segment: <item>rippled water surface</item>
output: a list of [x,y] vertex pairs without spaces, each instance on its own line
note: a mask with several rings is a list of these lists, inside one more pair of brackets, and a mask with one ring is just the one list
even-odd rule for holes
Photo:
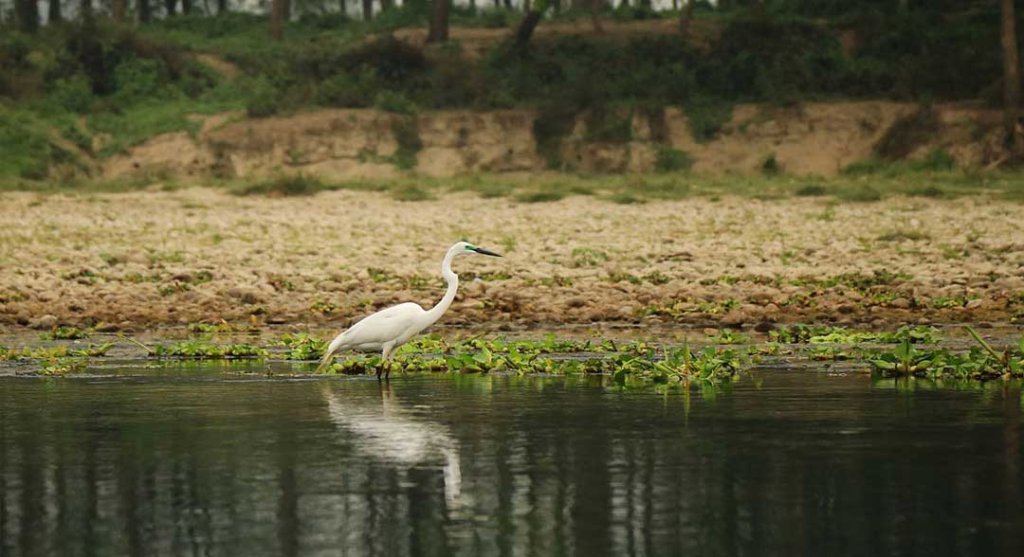
[[994,386],[969,392],[902,389],[858,375],[833,377],[806,371],[769,371],[718,392],[661,392],[652,388],[621,390],[597,379],[553,379],[486,376],[401,377],[382,388],[375,379],[247,380],[218,378],[0,379],[0,555],[395,555],[418,554],[497,555],[737,555],[1024,554],[1024,504],[1020,389]]

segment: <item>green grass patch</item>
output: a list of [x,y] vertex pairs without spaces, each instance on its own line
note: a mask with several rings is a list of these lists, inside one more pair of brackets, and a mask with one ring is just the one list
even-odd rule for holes
[[230,191],[235,194],[243,196],[256,195],[264,195],[274,197],[308,196],[324,190],[335,189],[319,179],[314,177],[302,174],[293,174],[289,175],[282,175],[271,179],[235,185]]
[[524,203],[539,203],[559,201],[566,196],[565,192],[556,190],[543,190],[541,191],[531,191],[523,192],[515,196],[515,200]]
[[430,200],[435,199],[435,196],[428,190],[413,184],[409,184],[395,189],[391,193],[393,198],[400,201],[405,201],[412,202]]
[[657,150],[655,164],[655,171],[663,173],[689,170],[695,162],[692,156],[683,151],[669,147],[663,146],[659,146]]

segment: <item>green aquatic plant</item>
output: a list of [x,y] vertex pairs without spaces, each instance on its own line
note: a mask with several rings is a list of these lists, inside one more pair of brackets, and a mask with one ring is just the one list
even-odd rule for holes
[[82,373],[87,367],[89,362],[85,359],[77,358],[58,358],[47,361],[40,369],[39,372],[42,375],[64,375],[72,373]]
[[910,375],[933,369],[945,363],[945,353],[937,351],[918,350],[908,341],[904,341],[892,351],[882,354],[869,362],[877,369],[897,375]]
[[9,360],[50,360],[60,358],[84,358],[104,356],[115,344],[107,342],[100,344],[89,344],[81,347],[64,345],[29,348],[15,348],[0,346],[0,361]]
[[738,332],[733,329],[722,329],[709,336],[709,341],[716,344],[745,344],[750,342],[750,337]]
[[895,376],[908,375],[929,377],[934,379],[949,378],[960,380],[984,380],[1002,378],[1024,378],[1024,338],[1020,339],[1015,348],[1007,348],[1001,351],[995,349],[971,328],[967,327],[968,332],[978,344],[963,353],[957,353],[942,349],[918,349],[912,346],[909,341],[905,341],[893,350],[879,355],[869,360],[875,370],[886,376]]
[[327,341],[318,337],[313,336],[306,333],[285,334],[278,343],[288,348],[284,358],[291,360],[302,360],[306,361],[319,360],[323,355],[327,347]]
[[87,331],[71,326],[65,326],[58,326],[48,332],[43,334],[43,338],[53,340],[75,340],[84,338],[88,335]]
[[13,360],[37,361],[42,364],[38,373],[45,375],[62,375],[70,373],[78,373],[84,371],[88,365],[90,358],[104,356],[115,345],[109,342],[100,344],[90,344],[83,347],[74,347],[62,346],[27,348],[18,349],[0,346],[0,361]]
[[783,326],[769,332],[769,336],[773,341],[790,344],[856,344],[868,342],[887,344],[895,344],[903,342],[931,344],[938,342],[938,331],[934,328],[922,326],[904,326],[895,331],[887,331],[877,332],[852,330],[844,327],[824,326],[815,326],[803,324],[796,324],[788,326]]
[[433,336],[422,337],[404,345],[397,354],[439,354],[486,350],[497,353],[546,354],[557,353],[620,352],[642,352],[651,350],[651,346],[641,342],[617,343],[611,339],[603,341],[560,339],[551,334],[540,340],[516,340],[471,338],[453,341]]
[[960,308],[965,306],[968,300],[963,296],[940,296],[933,299],[931,303],[932,307],[938,309]]
[[192,334],[205,335],[230,332],[234,331],[234,329],[228,322],[222,321],[216,324],[198,322],[196,323],[189,323],[187,327],[188,332]]
[[142,346],[146,349],[149,356],[164,359],[254,359],[266,357],[267,353],[263,348],[245,344],[214,344],[201,340],[193,339],[167,345],[160,344],[152,347]]
[[[408,373],[445,372],[459,374],[506,372],[521,374],[566,375],[605,374],[620,382],[628,378],[647,380],[661,383],[671,381],[718,381],[733,378],[743,368],[740,353],[732,350],[707,347],[700,351],[693,351],[688,347],[658,351],[651,345],[636,342],[617,345],[613,342],[561,341],[550,338],[543,341],[503,341],[472,339],[451,343],[427,337],[409,345],[387,365],[375,359],[358,356],[337,362],[325,369],[330,373],[356,374],[377,373],[383,364]],[[592,357],[565,357],[566,353],[599,355]]]
[[830,346],[815,346],[809,349],[807,353],[807,357],[812,360],[819,361],[846,361],[853,360],[857,357],[854,352],[837,346],[828,345]]
[[90,344],[81,348],[68,348],[67,355],[71,357],[82,358],[87,358],[105,356],[110,349],[114,347],[114,343],[108,342],[98,344]]
[[994,367],[998,368],[1005,376],[1019,377],[1024,376],[1024,336],[1019,339],[1016,353],[1010,349],[1005,349],[1001,352],[997,351],[972,328],[967,325],[966,330],[987,354],[993,359]]

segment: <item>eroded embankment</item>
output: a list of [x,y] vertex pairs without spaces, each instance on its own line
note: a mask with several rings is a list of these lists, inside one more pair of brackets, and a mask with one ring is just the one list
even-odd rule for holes
[[502,329],[543,324],[619,323],[748,326],[776,322],[824,322],[873,325],[934,322],[1011,322],[1024,316],[1024,215],[1019,205],[976,198],[954,200],[898,199],[893,202],[838,205],[808,198],[768,201],[734,198],[667,201],[625,206],[581,196],[550,203],[526,204],[459,193],[421,202],[399,202],[377,193],[336,191],[305,198],[242,198],[206,188],[180,191],[90,195],[2,194],[0,209],[0,323],[11,329],[25,326],[48,329],[59,323],[97,326],[100,330],[138,329],[203,321],[340,326],[374,309],[405,300],[430,305],[444,292],[438,262],[449,244],[461,237],[504,253],[505,258],[463,257],[455,262],[464,284],[444,323]]
[[626,109],[599,114],[580,114],[560,122],[531,110],[475,111],[439,111],[405,115],[372,110],[320,110],[284,117],[253,119],[227,114],[204,119],[202,130],[194,137],[184,132],[159,136],[102,163],[102,178],[147,178],[175,176],[249,178],[298,173],[329,179],[384,178],[398,175],[410,167],[427,176],[450,176],[464,173],[541,171],[549,167],[599,173],[647,172],[667,166],[692,164],[694,173],[761,173],[765,167],[803,175],[834,176],[850,164],[875,158],[920,160],[939,150],[959,167],[982,168],[998,164],[1004,152],[998,111],[951,104],[925,108],[912,103],[866,102],[812,103],[786,108],[767,105],[738,105],[708,141],[696,142],[690,117],[677,107],[650,112]]

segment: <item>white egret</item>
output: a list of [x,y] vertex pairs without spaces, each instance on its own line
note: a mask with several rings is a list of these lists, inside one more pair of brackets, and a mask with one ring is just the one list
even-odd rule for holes
[[[325,353],[317,372],[327,366],[337,352],[345,350],[368,351],[381,351],[383,365],[388,368],[385,372],[385,380],[389,377],[390,369],[387,364],[397,348],[439,320],[454,300],[459,284],[458,275],[451,270],[452,259],[459,254],[472,253],[500,257],[497,253],[473,245],[466,242],[458,242],[449,248],[443,260],[441,268],[442,274],[447,283],[447,289],[443,298],[431,310],[424,310],[419,304],[408,302],[389,307],[366,317],[334,338]],[[381,373],[379,369],[377,375],[379,380]]]

